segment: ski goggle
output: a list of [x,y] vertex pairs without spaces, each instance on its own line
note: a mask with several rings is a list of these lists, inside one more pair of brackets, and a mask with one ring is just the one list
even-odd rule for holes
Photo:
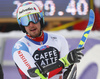
[[36,14],[32,14],[25,16],[22,17],[18,19],[18,21],[19,25],[26,26],[28,26],[30,22],[33,22],[34,24],[38,23],[41,19],[41,18],[37,12]]

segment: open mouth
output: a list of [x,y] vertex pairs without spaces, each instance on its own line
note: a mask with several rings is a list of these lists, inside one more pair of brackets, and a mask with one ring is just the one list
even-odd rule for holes
[[35,29],[31,29],[30,31],[36,31],[36,27]]

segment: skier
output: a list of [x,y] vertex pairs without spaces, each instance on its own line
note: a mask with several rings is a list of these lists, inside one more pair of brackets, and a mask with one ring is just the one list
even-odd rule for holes
[[[67,41],[64,37],[56,34],[44,32],[43,30],[44,24],[44,17],[42,9],[35,3],[32,1],[25,1],[25,2],[21,4],[17,11],[17,20],[20,27],[23,32],[27,34],[26,35],[17,41],[13,47],[12,52],[13,59],[17,67],[19,72],[21,75],[22,79],[39,79],[44,75],[36,73],[34,77],[29,74],[28,71],[29,69],[33,68],[37,68],[37,66],[33,63],[38,62],[40,66],[45,66],[54,63],[58,62],[62,63],[63,67],[64,68],[68,68],[67,71],[65,72],[69,72],[70,69],[69,68],[72,64],[79,62],[83,55],[84,54],[80,53],[83,48],[77,49],[75,49],[70,52],[69,53],[69,49]],[[49,72],[47,78],[50,79],[63,79],[65,75],[63,70],[53,76],[51,76],[52,72]]]

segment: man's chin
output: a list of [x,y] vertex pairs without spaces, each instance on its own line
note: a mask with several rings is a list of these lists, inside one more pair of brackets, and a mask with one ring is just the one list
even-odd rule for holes
[[39,32],[35,31],[37,32],[32,32],[28,33],[31,37],[35,38],[40,36],[41,34],[41,32],[37,31]]
[[34,38],[39,37],[41,35],[39,34],[31,34],[30,36]]

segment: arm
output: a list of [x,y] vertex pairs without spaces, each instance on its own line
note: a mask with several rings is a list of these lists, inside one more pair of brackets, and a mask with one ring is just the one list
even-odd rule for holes
[[31,78],[28,73],[27,70],[31,68],[36,67],[34,63],[34,61],[30,53],[29,52],[28,48],[27,47],[24,43],[20,42],[17,42],[14,46],[12,52],[13,59],[14,61],[24,74],[30,78]]

